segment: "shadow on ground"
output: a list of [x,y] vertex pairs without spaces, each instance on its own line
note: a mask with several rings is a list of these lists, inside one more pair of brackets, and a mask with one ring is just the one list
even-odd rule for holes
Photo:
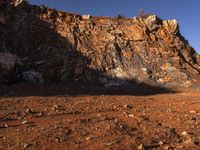
[[99,95],[117,95],[115,96],[122,95],[145,96],[149,95],[162,94],[168,93],[172,93],[176,92],[165,88],[157,87],[153,87],[145,84],[141,84],[136,86],[134,85],[131,87],[112,87],[106,88],[102,86],[92,84],[88,85],[86,85],[78,83],[59,83],[40,84],[20,83],[9,86],[1,86],[0,89],[0,96],[3,97],[8,97],[29,96],[58,96],[73,96],[92,95],[90,96]]

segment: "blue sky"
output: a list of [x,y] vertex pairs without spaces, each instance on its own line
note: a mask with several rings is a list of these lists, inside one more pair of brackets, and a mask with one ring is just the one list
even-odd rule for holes
[[48,6],[65,11],[70,12],[81,14],[88,14],[96,16],[104,15],[105,16],[116,16],[119,14],[125,15],[127,17],[132,17],[137,15],[140,10],[144,10],[147,13],[152,13],[157,14],[160,18],[165,19],[176,19],[179,23],[182,35],[184,36],[195,49],[200,54],[200,0],[27,0],[33,4],[41,4],[43,3]]

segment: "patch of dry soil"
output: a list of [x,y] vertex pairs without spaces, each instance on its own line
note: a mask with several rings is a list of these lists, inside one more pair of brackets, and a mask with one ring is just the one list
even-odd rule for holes
[[[171,93],[148,95],[141,95],[139,96],[127,94],[95,94],[83,94],[75,95],[67,93],[60,95],[40,95],[35,94],[16,96],[7,95],[2,95],[0,99],[0,149],[4,150],[9,149],[32,149],[59,150],[64,149],[68,150],[75,149],[95,150],[110,149],[183,149],[200,149],[200,93]],[[13,94],[16,91],[9,91]]]

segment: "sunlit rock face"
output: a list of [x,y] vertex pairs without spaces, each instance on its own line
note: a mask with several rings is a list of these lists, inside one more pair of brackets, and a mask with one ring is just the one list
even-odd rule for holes
[[195,51],[181,35],[179,30],[179,26],[176,20],[163,20],[155,15],[149,15],[145,17],[135,17],[130,19],[122,18],[94,17],[86,14],[82,16],[63,12],[47,8],[43,6],[32,6],[23,1],[12,1],[12,3],[6,3],[12,15],[9,19],[3,19],[0,17],[0,40],[0,50],[4,52],[8,52],[17,56],[23,65],[18,70],[17,74],[23,79],[23,73],[31,69],[31,75],[36,74],[41,78],[42,82],[65,81],[75,81],[97,83],[114,86],[129,85],[130,81],[132,85],[142,83],[171,88],[190,88],[199,83],[200,79],[199,73],[200,71],[200,63],[199,56]]

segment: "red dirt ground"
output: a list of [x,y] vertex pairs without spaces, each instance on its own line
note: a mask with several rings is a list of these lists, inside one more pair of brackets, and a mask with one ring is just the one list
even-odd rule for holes
[[0,150],[10,149],[17,150],[25,149],[36,150],[69,150],[73,149],[98,150],[115,149],[119,150],[128,149],[136,149],[140,150],[147,149],[163,149],[167,150],[172,149],[200,149],[200,93],[165,93],[153,92],[149,93],[144,91],[140,93],[122,92],[112,91],[106,94],[100,90],[95,92],[94,88],[88,93],[89,89],[73,88],[65,88],[59,85],[51,86],[17,86],[1,87],[0,108]]

